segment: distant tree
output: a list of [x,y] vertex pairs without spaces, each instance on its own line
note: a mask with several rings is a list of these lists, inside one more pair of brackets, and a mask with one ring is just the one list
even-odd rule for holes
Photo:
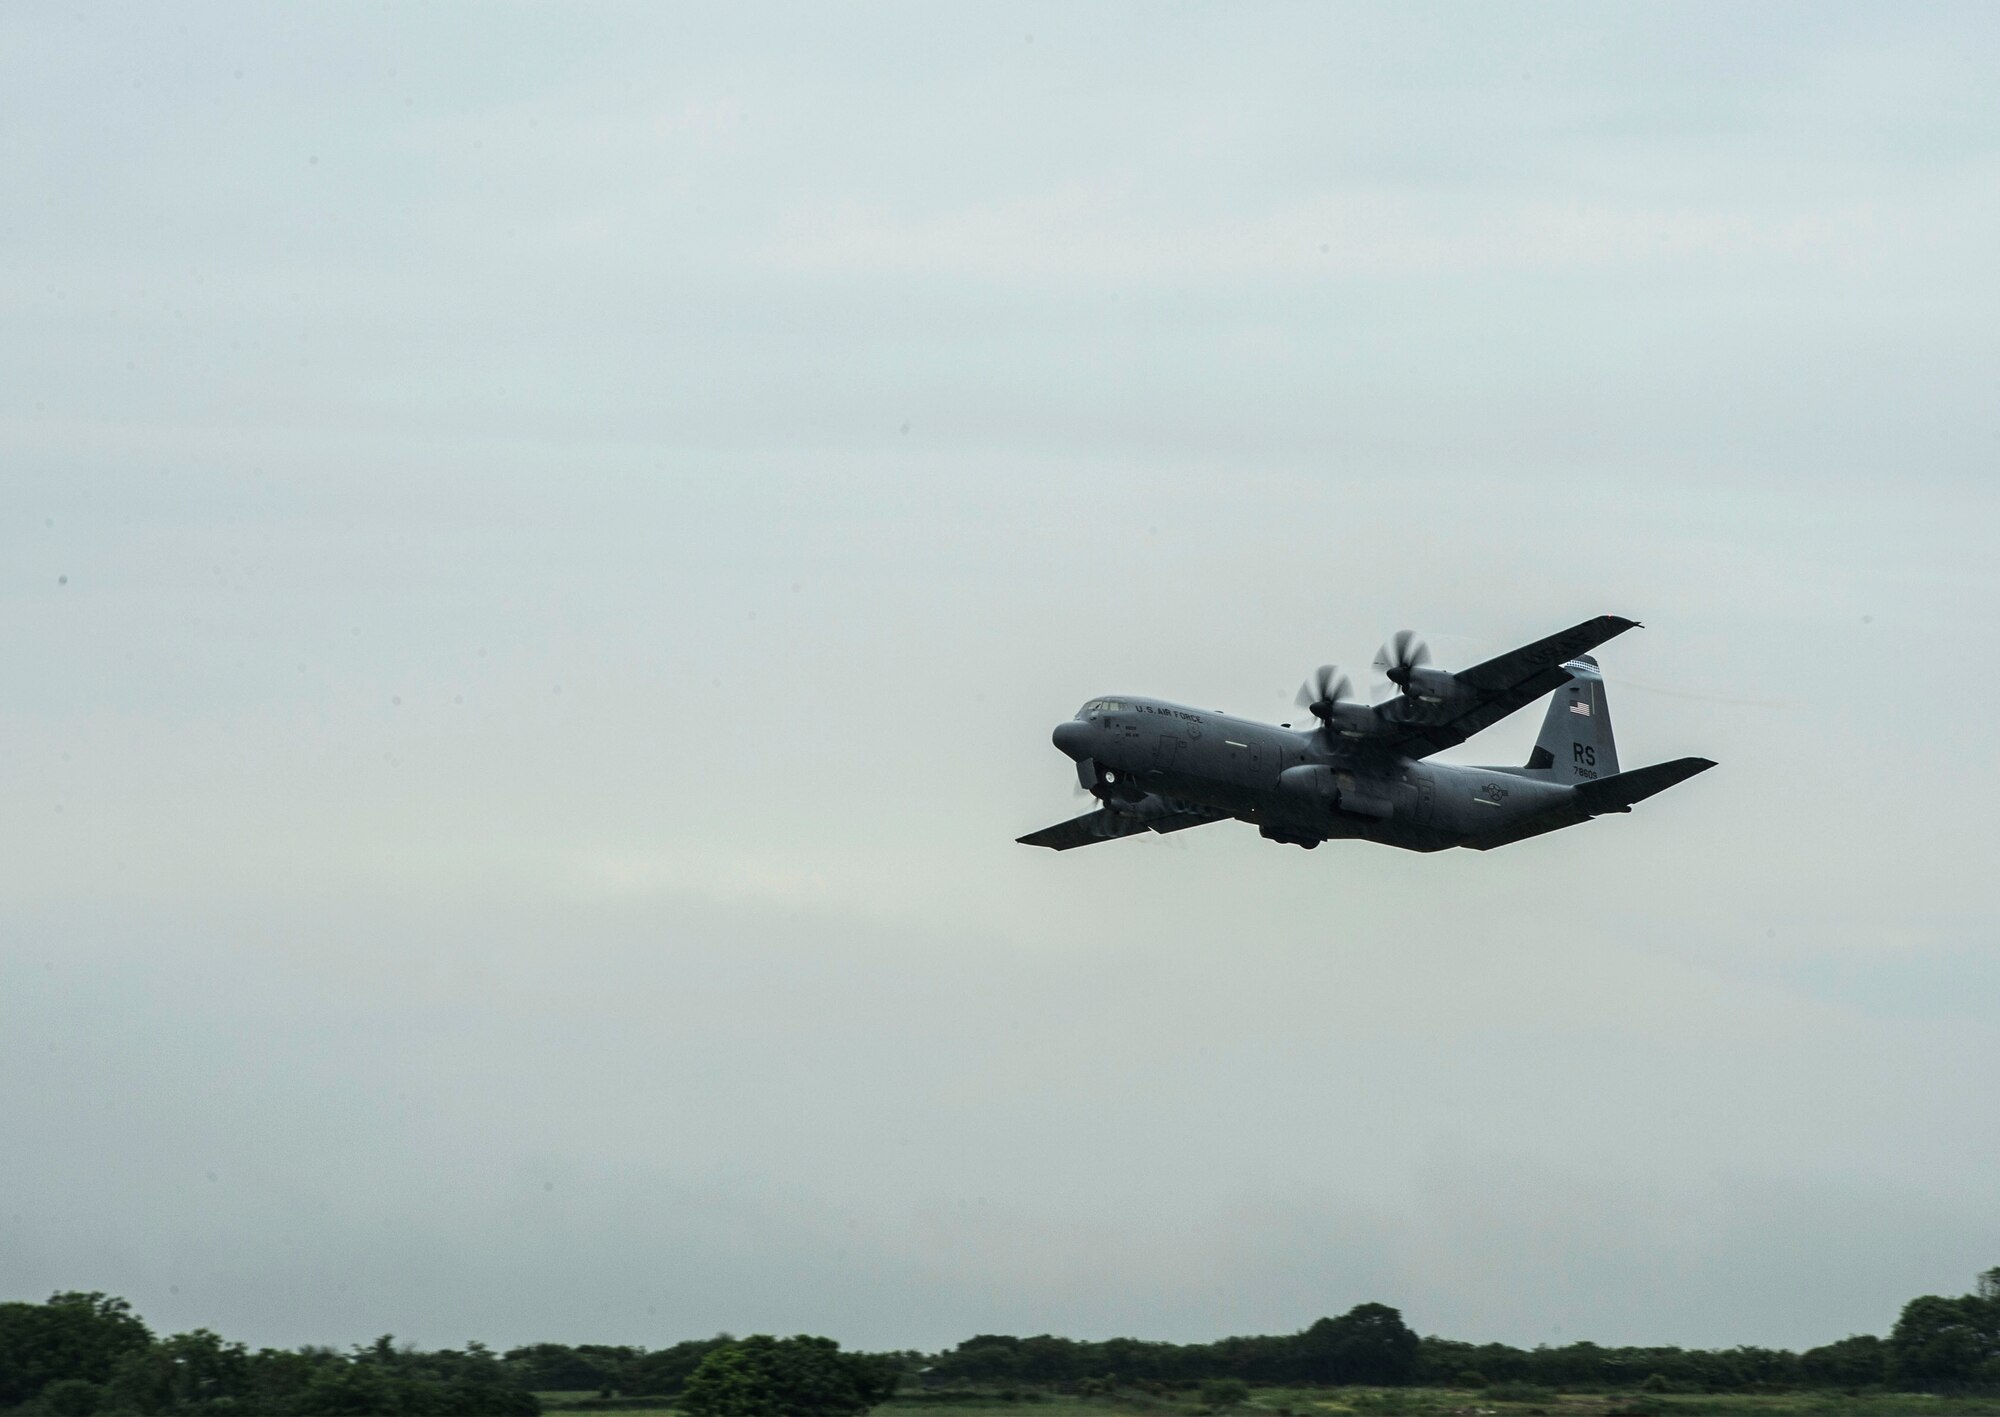
[[104,1385],[123,1356],[147,1348],[152,1334],[124,1300],[99,1293],[57,1292],[45,1304],[0,1303],[0,1406],[16,1405],[40,1393],[49,1383],[67,1379]]
[[1800,1355],[1800,1367],[1805,1381],[1815,1386],[1842,1389],[1855,1389],[1886,1384],[1889,1374],[1889,1350],[1881,1338],[1870,1335],[1854,1335],[1836,1342],[1810,1349]]
[[733,1345],[712,1352],[704,1358],[683,1388],[679,1404],[681,1411],[692,1417],[781,1417],[771,1383],[741,1347]]
[[[273,1409],[256,1408],[260,1415],[271,1409],[286,1417],[428,1417],[432,1414],[464,1414],[468,1417],[535,1417],[541,1410],[539,1401],[507,1375],[489,1382],[474,1374],[441,1375],[424,1370],[437,1355],[393,1349],[386,1358],[379,1346],[357,1351],[355,1358],[316,1364],[302,1387]],[[465,1355],[445,1349],[447,1367],[462,1361]]]
[[1398,1309],[1378,1303],[1363,1303],[1337,1319],[1322,1318],[1309,1327],[1297,1342],[1302,1377],[1317,1383],[1397,1385],[1408,1382],[1416,1368],[1421,1340],[1404,1322]]
[[[297,1401],[322,1369],[343,1365],[347,1361],[329,1348],[303,1348],[298,1350],[263,1349],[250,1356],[247,1366],[249,1396],[244,1405],[248,1411],[259,1414],[278,1414],[294,1412]],[[150,1410],[134,1404],[135,1411]]]
[[[539,1343],[508,1350],[504,1357],[505,1366],[528,1388],[555,1391],[595,1390],[608,1395],[615,1392],[659,1392],[665,1389],[640,1385],[634,1369],[648,1357],[643,1349],[625,1345]],[[478,1345],[468,1345],[468,1353]]]
[[570,1391],[596,1389],[603,1385],[604,1374],[596,1365],[584,1359],[570,1345],[554,1343],[538,1343],[512,1348],[505,1353],[504,1359],[526,1386],[536,1390]]
[[826,1338],[802,1336],[781,1340],[759,1334],[711,1352],[689,1378],[677,1405],[689,1417],[857,1417],[884,1401],[894,1392],[900,1374],[895,1363],[871,1355],[841,1353],[838,1343]]
[[1986,1319],[1984,1302],[1974,1296],[1958,1299],[1924,1295],[1906,1304],[1889,1338],[1889,1375],[1900,1386],[1935,1391],[1960,1389],[1981,1381],[1987,1360],[1994,1356],[1994,1334],[1981,1320]]
[[142,1413],[201,1410],[209,1403],[232,1402],[252,1396],[251,1359],[242,1343],[230,1342],[203,1328],[188,1333],[175,1335],[125,1355],[115,1367],[106,1387],[107,1406]]
[[1000,1382],[1018,1378],[1022,1368],[1021,1339],[1010,1335],[979,1334],[963,1341],[948,1354],[943,1355],[938,1366],[941,1374],[960,1381],[979,1382]]
[[1014,1366],[1019,1376],[1026,1381],[1051,1384],[1068,1381],[1080,1376],[1078,1358],[1080,1345],[1073,1340],[1044,1334],[1022,1340],[1017,1351],[1018,1361]]
[[296,1417],[367,1417],[399,1411],[402,1406],[395,1382],[382,1364],[363,1361],[345,1361],[321,1366],[313,1372],[304,1387],[292,1400],[287,1410]]
[[90,1417],[99,1411],[104,1399],[104,1389],[98,1384],[81,1379],[67,1378],[50,1382],[43,1387],[38,1400],[39,1407],[54,1417]]
[[684,1341],[659,1350],[637,1354],[625,1364],[623,1390],[637,1394],[677,1396],[706,1357],[719,1348],[733,1344],[736,1340],[725,1334],[709,1339]]
[[1468,1386],[1458,1381],[1461,1374],[1474,1374],[1486,1381],[1506,1381],[1522,1379],[1526,1375],[1529,1356],[1526,1351],[1503,1344],[1478,1345],[1426,1335],[1420,1341],[1417,1365],[1412,1373],[1412,1381],[1434,1385]]

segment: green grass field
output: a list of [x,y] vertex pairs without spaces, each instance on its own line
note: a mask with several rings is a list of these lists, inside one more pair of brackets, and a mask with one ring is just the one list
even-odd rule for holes
[[[1131,1416],[1232,1412],[1247,1417],[1457,1417],[2000,1417],[2000,1398],[1960,1398],[1913,1394],[1845,1394],[1809,1392],[1763,1395],[1718,1394],[1564,1393],[1526,1401],[1499,1401],[1478,1390],[1432,1389],[1307,1389],[1253,1388],[1247,1403],[1228,1409],[1209,1408],[1194,1391],[1163,1396],[1136,1391],[1086,1398],[1062,1394],[1035,1394],[1039,1400],[1009,1400],[997,1394],[982,1400],[928,1401],[919,1389],[902,1394],[878,1410],[885,1417],[951,1417],[955,1414],[1013,1412],[1025,1417],[1038,1412],[1076,1417],[1097,1413]],[[594,1393],[541,1393],[548,1411],[614,1411],[633,1417],[666,1417],[674,1411],[666,1402],[635,1399],[599,1404]]]

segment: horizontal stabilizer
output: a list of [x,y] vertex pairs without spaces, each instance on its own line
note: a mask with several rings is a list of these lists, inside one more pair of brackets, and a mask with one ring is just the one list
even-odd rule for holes
[[1697,757],[1686,757],[1578,784],[1575,789],[1578,804],[1590,815],[1630,811],[1632,806],[1716,765],[1714,761]]
[[1688,757],[1577,784],[1565,802],[1464,843],[1475,850],[1487,850],[1582,823],[1597,815],[1629,812],[1633,805],[1716,765],[1712,760]]

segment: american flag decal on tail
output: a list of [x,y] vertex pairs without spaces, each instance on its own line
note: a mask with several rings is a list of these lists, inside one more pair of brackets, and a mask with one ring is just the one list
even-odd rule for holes
[[1591,707],[1589,700],[1580,698],[1572,702],[1569,707],[1571,713],[1590,717]]

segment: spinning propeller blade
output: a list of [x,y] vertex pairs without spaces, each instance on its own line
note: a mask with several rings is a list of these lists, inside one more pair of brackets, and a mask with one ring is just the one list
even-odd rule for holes
[[1323,665],[1302,685],[1296,698],[1298,706],[1306,708],[1324,723],[1330,718],[1335,705],[1350,696],[1352,689],[1352,681],[1334,665]]
[[1401,690],[1408,689],[1412,670],[1429,664],[1430,656],[1427,646],[1411,630],[1399,630],[1379,650],[1374,660],[1374,667]]

